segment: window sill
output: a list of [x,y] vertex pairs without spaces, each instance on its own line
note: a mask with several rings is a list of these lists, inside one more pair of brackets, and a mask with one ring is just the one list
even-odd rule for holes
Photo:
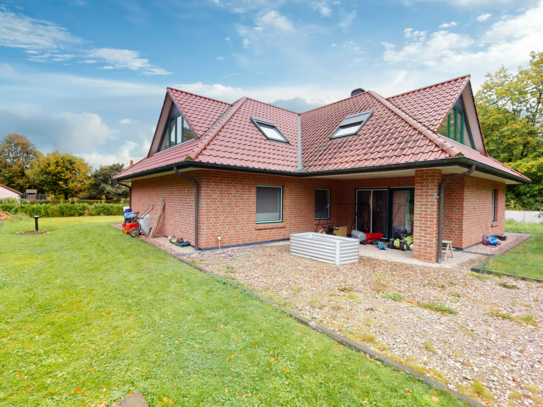
[[284,223],[268,223],[266,224],[256,224],[255,226],[255,230],[264,230],[281,229],[286,228],[286,224]]

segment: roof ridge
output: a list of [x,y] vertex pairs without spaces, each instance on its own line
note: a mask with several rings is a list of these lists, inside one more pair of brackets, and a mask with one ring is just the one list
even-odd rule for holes
[[451,79],[447,80],[437,83],[419,88],[388,97],[386,98],[387,100],[401,96],[419,91],[430,88],[436,86],[455,81],[461,79],[465,78],[469,78],[472,76],[469,74],[461,76]]
[[172,90],[180,92],[201,98],[207,99],[213,101],[225,104],[232,106],[233,104],[216,99],[208,97],[190,92],[184,90],[171,87],[167,86],[167,91],[171,89]]
[[443,150],[452,157],[455,157],[463,154],[445,139],[429,130],[409,115],[400,109],[394,104],[373,91],[368,91],[369,94],[386,107],[410,125]]
[[[228,113],[219,120],[216,124],[218,125],[216,129],[209,131],[208,135],[205,140],[194,149],[188,156],[190,159],[195,160],[210,143],[214,138],[220,131],[229,121],[242,105],[247,101],[248,97],[243,97],[237,101],[228,109]],[[236,102],[238,104],[236,107]]]

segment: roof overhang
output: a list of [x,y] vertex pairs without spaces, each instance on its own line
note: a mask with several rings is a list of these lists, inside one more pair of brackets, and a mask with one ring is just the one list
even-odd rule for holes
[[119,181],[129,181],[173,174],[174,165],[181,171],[191,171],[200,169],[229,171],[247,173],[273,175],[300,178],[345,179],[390,178],[414,176],[417,169],[440,169],[445,174],[455,174],[463,172],[474,164],[476,165],[476,170],[472,175],[477,177],[505,183],[510,185],[523,184],[531,182],[523,178],[507,173],[465,157],[456,157],[445,159],[437,160],[366,167],[308,172],[283,171],[239,166],[234,166],[193,161],[185,161],[122,177],[115,178]]

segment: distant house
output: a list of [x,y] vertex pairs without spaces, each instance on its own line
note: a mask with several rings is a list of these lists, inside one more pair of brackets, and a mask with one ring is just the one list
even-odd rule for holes
[[15,190],[1,184],[0,185],[0,199],[9,198],[11,198],[20,199],[20,198],[22,194],[19,192]]
[[[287,239],[291,233],[314,231],[319,224],[341,225],[366,232],[381,233],[388,239],[405,229],[414,235],[414,257],[433,262],[438,259],[438,231],[458,249],[479,243],[483,234],[503,234],[506,185],[531,182],[528,178],[489,156],[486,151],[469,77],[458,78],[387,98],[372,91],[357,89],[346,99],[300,114],[244,97],[231,104],[168,88],[154,137],[147,157],[116,175],[117,181],[131,181],[131,204],[134,211],[143,211],[150,203],[157,207],[161,198],[166,199],[165,213],[158,232],[185,237],[201,248],[206,248]],[[444,188],[444,196],[439,196],[440,186]]]

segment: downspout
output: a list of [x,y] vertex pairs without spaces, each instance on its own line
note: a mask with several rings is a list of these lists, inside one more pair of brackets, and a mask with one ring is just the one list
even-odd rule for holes
[[195,224],[194,229],[195,231],[194,246],[196,250],[199,250],[198,239],[198,229],[199,207],[199,182],[195,179],[178,171],[177,167],[173,165],[173,169],[175,174],[195,184]]
[[475,171],[477,165],[473,164],[469,170],[463,173],[457,174],[453,176],[442,179],[439,186],[439,204],[438,227],[438,240],[437,244],[438,254],[437,263],[441,264],[443,260],[442,259],[442,252],[443,230],[444,204],[444,194],[445,184],[451,181],[468,176]]
[[131,186],[122,183],[116,180],[117,184],[127,187],[129,190],[129,205],[131,209],[132,207],[131,202],[132,194],[132,190]]
[[302,115],[298,114],[298,124],[297,145],[297,167],[296,172],[303,172],[302,151],[302,147],[301,126],[301,116]]

